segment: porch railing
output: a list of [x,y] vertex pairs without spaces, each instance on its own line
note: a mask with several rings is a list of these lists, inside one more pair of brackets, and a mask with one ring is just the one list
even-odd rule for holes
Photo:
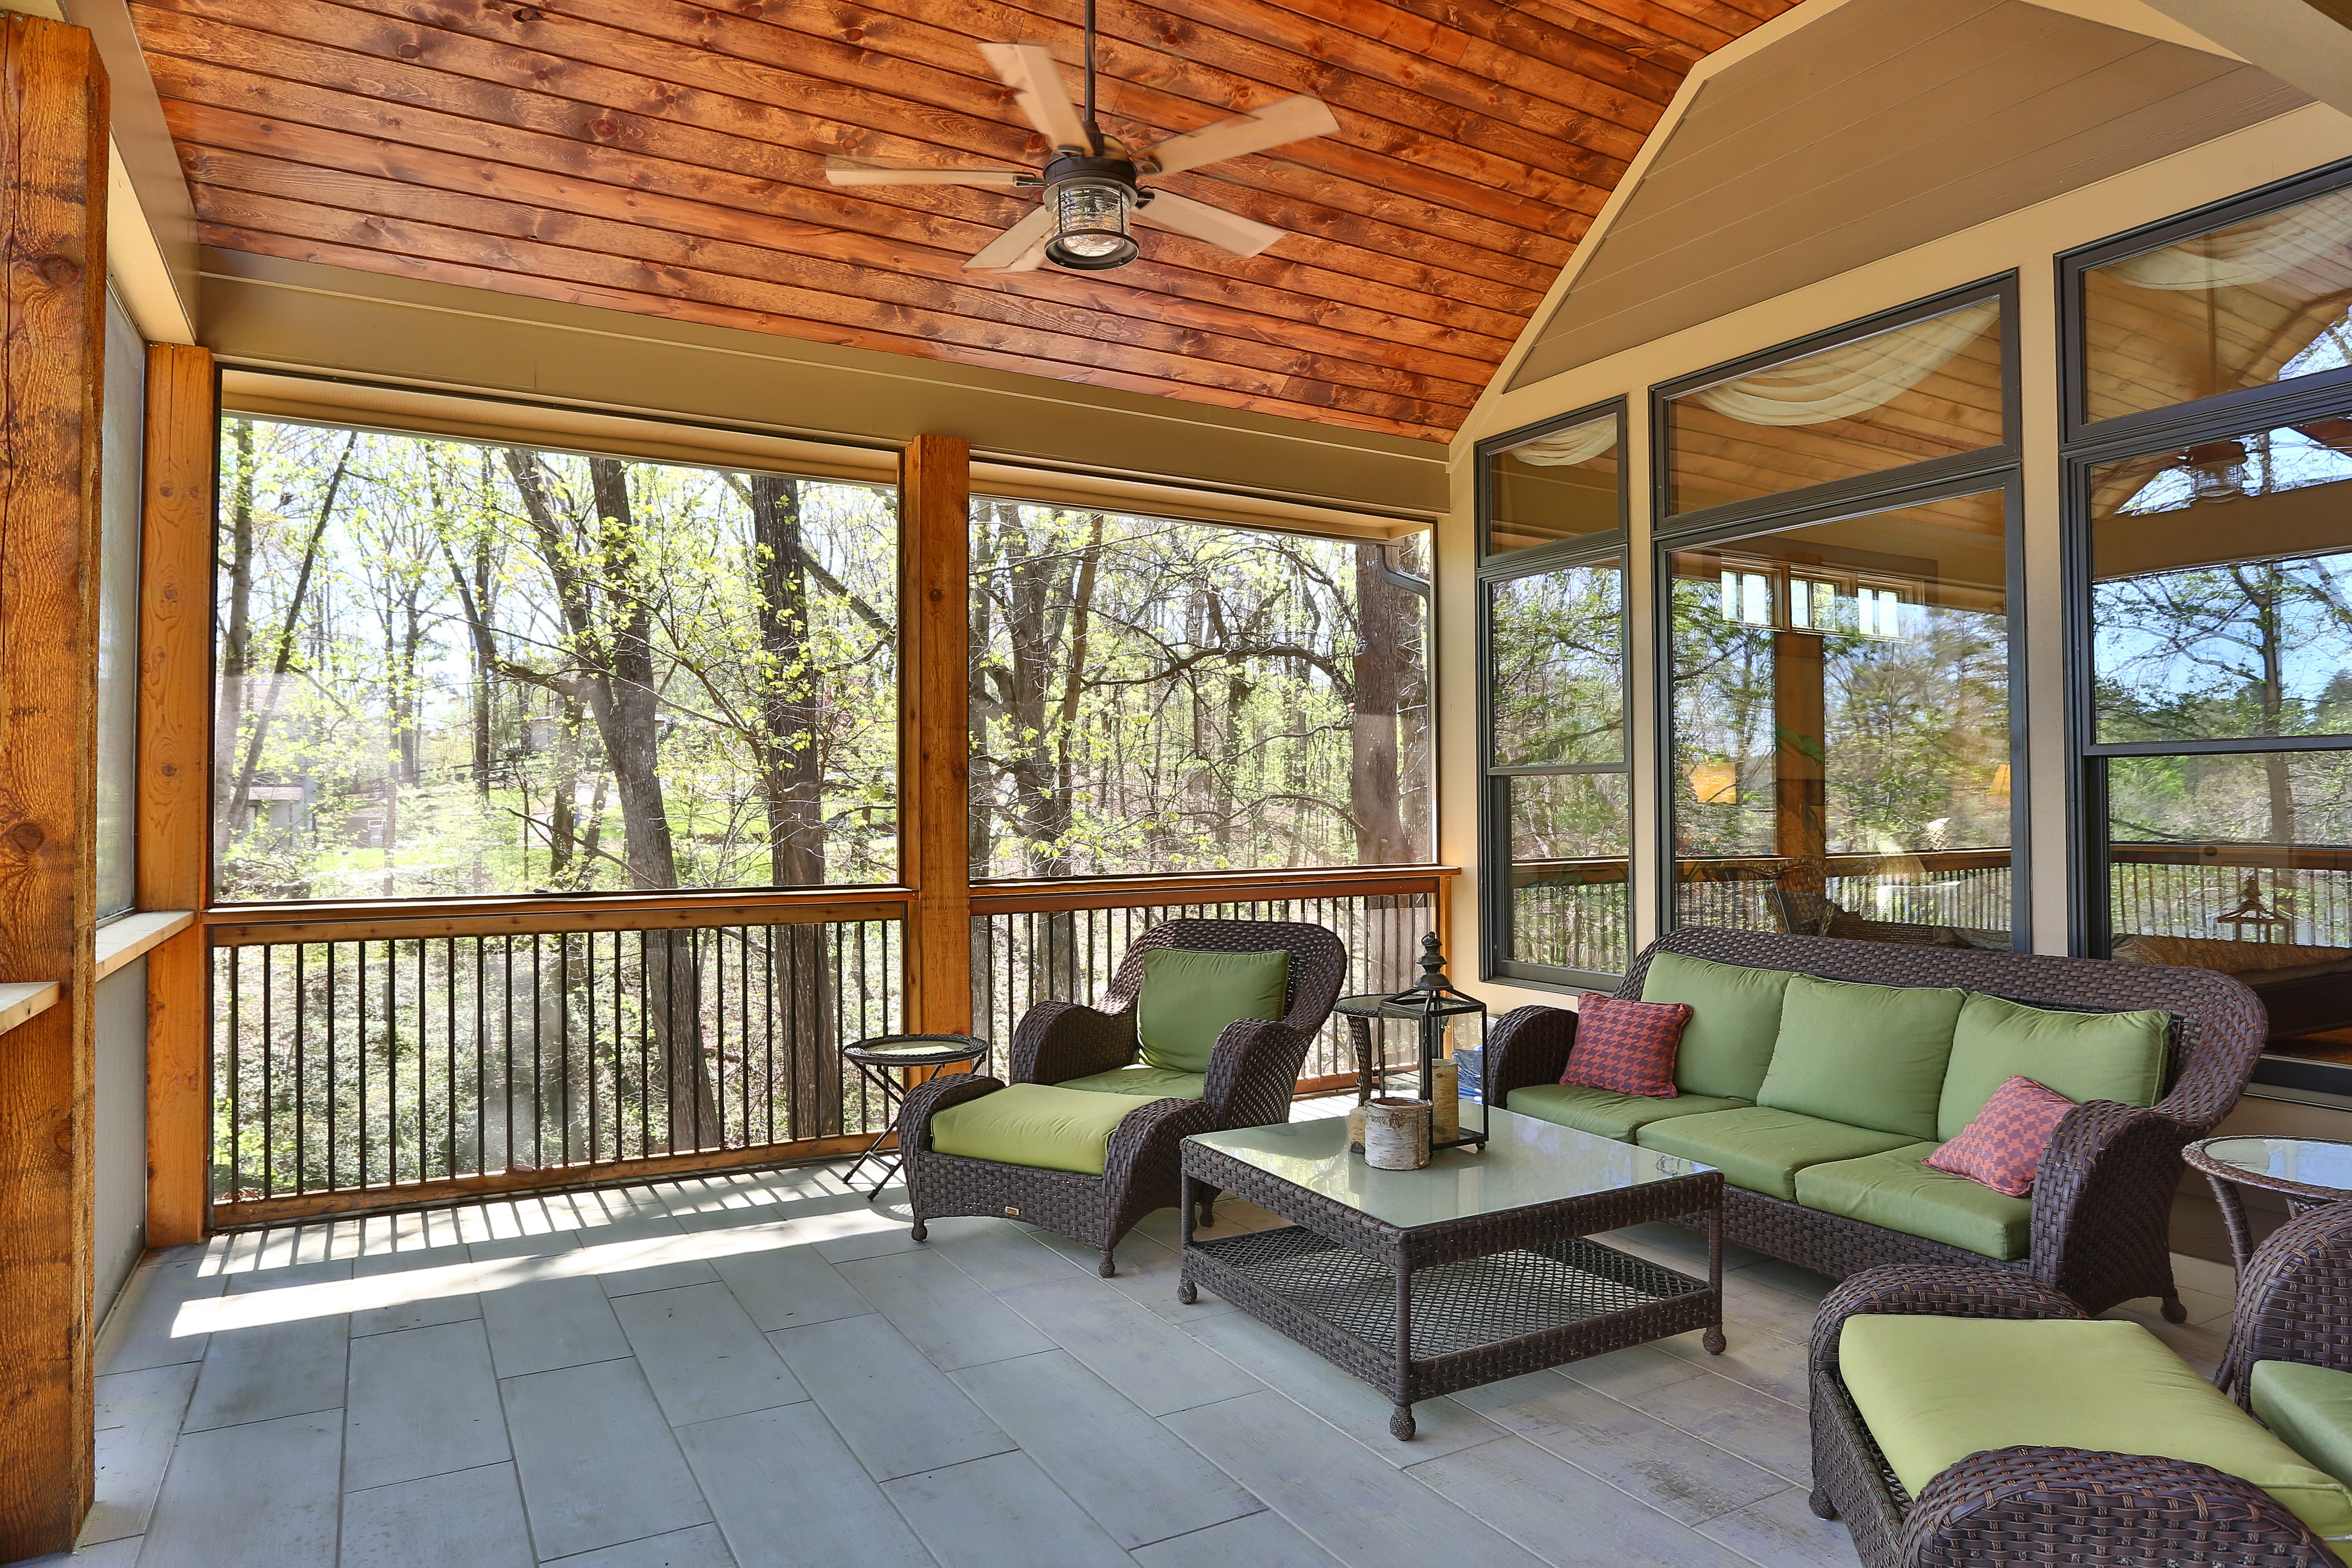
[[[215,928],[212,1198],[221,1225],[727,1164],[860,1146],[886,1114],[838,1054],[842,1045],[901,1027],[901,930],[893,903],[865,919],[823,918],[833,910],[730,910],[725,923],[611,924],[616,911]],[[692,911],[669,911],[664,922],[693,921]]]

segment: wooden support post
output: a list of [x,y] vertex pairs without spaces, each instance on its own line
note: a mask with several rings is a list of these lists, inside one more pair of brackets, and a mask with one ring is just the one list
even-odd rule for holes
[[903,878],[915,891],[906,934],[908,1029],[915,1032],[969,1033],[972,1025],[968,832],[969,442],[952,437],[922,437],[905,448],[900,473],[900,525],[902,530],[900,848]]
[[14,12],[0,19],[0,332],[9,348],[0,365],[0,981],[61,982],[60,1003],[0,1036],[0,1561],[69,1551],[91,1500],[93,1470],[92,1323],[95,821],[100,450],[106,268],[108,83],[89,32]]
[[[216,376],[209,350],[157,343],[148,349],[141,595],[137,858],[137,903],[147,910],[204,909],[208,901],[207,785],[210,769],[209,614],[213,498],[216,463]],[[202,922],[151,951],[147,969],[148,1019],[146,1239],[151,1247],[194,1244],[205,1236],[209,1205],[207,962]]]

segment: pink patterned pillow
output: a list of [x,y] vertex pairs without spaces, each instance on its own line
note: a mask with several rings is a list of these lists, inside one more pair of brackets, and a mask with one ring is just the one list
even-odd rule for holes
[[1677,1098],[1674,1072],[1681,1035],[1694,1010],[1687,1004],[1643,1002],[1588,992],[1580,994],[1576,1034],[1560,1083],[1654,1098]]
[[2077,1103],[2031,1079],[2011,1075],[1969,1125],[1923,1161],[1927,1167],[1967,1177],[2004,1194],[2022,1197],[2032,1193],[2041,1155],[2061,1122]]

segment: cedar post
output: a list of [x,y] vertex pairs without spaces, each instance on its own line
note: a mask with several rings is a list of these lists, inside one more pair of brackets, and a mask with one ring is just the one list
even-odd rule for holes
[[[141,596],[137,856],[137,903],[142,910],[203,910],[208,902],[207,788],[210,775],[209,586],[217,419],[214,357],[203,347],[154,344],[148,348]],[[202,921],[152,949],[148,956],[147,1244],[176,1247],[203,1239],[209,1204],[206,945]]]
[[908,1028],[913,1032],[969,1033],[972,1026],[968,842],[969,443],[960,438],[921,436],[905,448],[900,469],[902,618],[901,875],[914,892],[905,935]]
[[94,858],[100,449],[106,267],[108,82],[88,31],[14,12],[0,23],[0,328],[8,349],[0,364],[0,982],[60,982],[60,1004],[0,1036],[0,1561],[68,1551],[91,1500],[93,1468],[92,1357]]

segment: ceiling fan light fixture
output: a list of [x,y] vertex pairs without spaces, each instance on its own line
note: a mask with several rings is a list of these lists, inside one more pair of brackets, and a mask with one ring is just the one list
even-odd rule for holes
[[1131,186],[1113,178],[1084,175],[1057,182],[1047,195],[1055,214],[1055,232],[1045,247],[1047,258],[1061,267],[1080,270],[1107,270],[1128,264],[1138,257],[1138,247],[1129,230],[1136,194]]

